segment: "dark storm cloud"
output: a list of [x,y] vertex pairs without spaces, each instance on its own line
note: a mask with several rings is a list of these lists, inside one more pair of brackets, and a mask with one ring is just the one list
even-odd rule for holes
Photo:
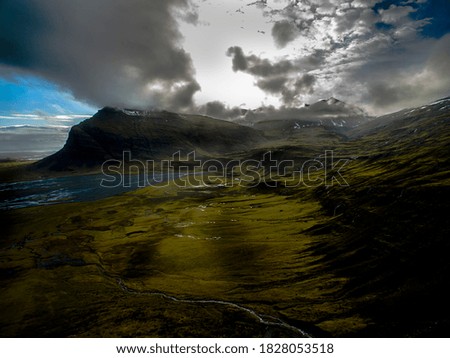
[[198,112],[206,115],[212,117],[227,120],[231,120],[236,119],[242,116],[246,113],[246,110],[242,109],[238,107],[230,107],[219,101],[212,101],[203,105],[198,108]]
[[[424,102],[447,96],[448,96],[450,88],[450,79],[448,75],[450,72],[450,35],[446,35],[435,43],[430,41],[427,46],[417,51],[421,51],[427,55],[423,66],[421,62],[409,71],[399,71],[396,67],[382,69],[378,68],[374,70],[376,75],[374,80],[367,83],[368,92],[368,96],[375,105],[381,107],[388,107],[399,103],[404,107],[414,105],[410,102],[417,97],[423,98]],[[411,53],[411,57],[418,57],[418,54]]]
[[267,59],[263,59],[255,55],[250,55],[246,56],[241,48],[237,46],[228,48],[227,55],[232,57],[232,67],[235,72],[239,71],[246,72],[255,76],[262,77],[268,77],[286,74],[295,70],[294,64],[288,60],[283,60],[276,62],[272,62]]
[[321,66],[325,64],[327,56],[329,56],[330,55],[330,51],[320,50],[313,50],[312,53],[299,59],[299,63],[304,69],[311,70],[320,68]]
[[227,51],[227,56],[232,56],[232,65],[233,71],[237,72],[238,71],[246,71],[248,66],[247,58],[245,56],[241,47],[236,46],[234,47],[230,47]]
[[284,104],[289,106],[294,105],[300,104],[299,97],[308,94],[314,94],[314,85],[316,81],[315,77],[309,74],[305,74],[305,75],[289,81],[285,82],[284,86],[280,90],[281,96],[281,100]]
[[304,75],[304,76],[298,79],[295,83],[295,89],[298,91],[302,92],[313,93],[313,88],[316,81],[315,77],[311,75],[307,74]]
[[290,60],[283,60],[276,62],[272,62],[267,59],[262,59],[254,55],[248,57],[250,65],[248,69],[248,72],[256,76],[264,77],[275,76],[285,74],[294,71],[296,71],[295,66]]
[[272,36],[277,46],[281,48],[285,47],[288,43],[294,41],[298,35],[298,31],[297,28],[294,24],[287,20],[281,20],[283,21],[278,21],[273,25],[272,30]]
[[194,77],[194,71],[190,55],[180,47],[182,36],[178,28],[177,18],[183,13],[183,18],[190,22],[197,22],[195,10],[188,0],[124,0],[120,1],[94,0],[83,2],[64,0],[5,0],[0,3],[0,67],[5,71],[18,71],[41,76],[71,91],[75,97],[99,106],[110,105],[116,106],[163,107],[175,110],[191,106],[193,94],[200,89]]
[[257,81],[256,84],[259,88],[268,93],[281,96],[280,98],[284,104],[288,105],[293,104],[296,100],[297,96],[304,94],[312,94],[314,91],[315,77],[311,75],[307,74],[294,80],[290,79],[289,77],[279,76],[275,77],[263,78]]
[[307,73],[303,74],[302,69],[307,70],[323,62],[324,55],[322,51],[314,51],[312,54],[294,61],[284,59],[273,62],[255,55],[245,55],[243,50],[238,46],[228,48],[227,55],[232,57],[232,67],[235,72],[240,71],[253,75],[256,79],[255,85],[265,92],[279,97],[282,102],[286,105],[295,105],[299,104],[299,97],[304,94],[312,94],[314,91],[315,77]]
[[172,103],[174,107],[179,108],[186,108],[191,107],[193,103],[192,100],[194,94],[201,89],[199,84],[195,81],[192,81],[178,88],[170,99],[169,103]]
[[258,87],[267,92],[276,94],[281,92],[286,88],[286,84],[288,80],[289,79],[283,76],[277,76],[279,77],[264,78],[257,81],[256,83]]

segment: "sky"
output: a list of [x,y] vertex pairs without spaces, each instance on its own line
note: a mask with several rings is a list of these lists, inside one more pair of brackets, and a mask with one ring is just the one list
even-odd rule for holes
[[68,127],[88,117],[104,106],[144,109],[154,108],[180,112],[203,113],[222,118],[234,118],[241,108],[274,107],[281,110],[315,102],[324,98],[334,97],[362,108],[370,114],[377,115],[423,104],[450,95],[450,0],[301,0],[91,0],[87,2],[64,0],[0,0],[0,127],[17,125]]

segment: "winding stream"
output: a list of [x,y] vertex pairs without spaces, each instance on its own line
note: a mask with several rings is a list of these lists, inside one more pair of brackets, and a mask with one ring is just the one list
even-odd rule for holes
[[273,316],[260,314],[249,308],[236,304],[236,303],[218,300],[186,299],[181,299],[162,292],[138,291],[130,288],[125,284],[121,278],[116,278],[117,283],[123,292],[130,294],[136,295],[157,296],[174,302],[192,304],[212,304],[225,306],[234,308],[244,312],[254,318],[260,323],[267,326],[274,326],[284,328],[307,338],[312,338],[313,336],[301,329],[291,325]]

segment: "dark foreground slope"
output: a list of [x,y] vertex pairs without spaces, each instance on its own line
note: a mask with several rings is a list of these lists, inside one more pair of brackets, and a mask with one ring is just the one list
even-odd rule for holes
[[[448,215],[450,199],[450,110],[449,100],[376,119],[344,136],[327,135],[326,129],[304,128],[322,139],[311,154],[333,149],[335,159],[352,159],[339,171],[349,185],[286,186],[291,173],[263,178],[272,185],[235,185],[243,181],[205,182],[201,185],[150,187],[129,194],[92,203],[65,204],[7,211],[0,218],[4,234],[0,242],[0,336],[157,337],[299,337],[308,336],[367,337],[448,337],[450,333],[448,281],[450,276]],[[278,151],[283,159],[299,158],[305,150],[296,142],[288,144],[280,137]],[[318,166],[311,174],[316,180],[326,173]],[[338,174],[330,167],[326,175],[330,178]]]
[[448,337],[450,333],[450,296],[446,288],[450,275],[450,232],[447,215],[450,211],[450,100],[446,99],[420,108],[401,111],[392,115],[381,117],[353,131],[356,138],[340,146],[339,152],[342,156],[355,158],[345,171],[350,187],[317,188],[315,194],[327,214],[334,217],[333,221],[312,230],[325,239],[313,248],[313,252],[325,255],[321,262],[336,274],[349,278],[341,293],[354,302],[353,310],[357,311],[363,316],[371,317],[373,323],[361,332],[366,336],[439,336]]

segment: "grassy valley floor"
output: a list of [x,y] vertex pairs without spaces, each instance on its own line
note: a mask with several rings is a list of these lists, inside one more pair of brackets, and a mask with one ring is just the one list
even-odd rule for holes
[[[309,250],[318,239],[303,232],[327,218],[320,215],[320,205],[310,197],[298,198],[272,193],[264,194],[233,188],[180,189],[173,185],[169,187],[147,188],[130,194],[93,203],[71,204],[15,210],[2,217],[9,222],[9,233],[2,243],[1,268],[2,336],[72,336],[250,336],[281,335],[296,336],[299,332],[282,325],[270,325],[286,317],[287,323],[311,333],[322,332],[310,322],[326,321],[345,310],[345,305],[328,300],[342,287],[345,280],[324,272],[316,262],[320,258]],[[341,329],[351,331],[366,323],[359,316],[347,317],[348,326]],[[195,303],[188,300],[220,300],[254,310],[266,323],[238,306],[211,302]],[[179,302],[150,293],[163,293],[185,301]]]

